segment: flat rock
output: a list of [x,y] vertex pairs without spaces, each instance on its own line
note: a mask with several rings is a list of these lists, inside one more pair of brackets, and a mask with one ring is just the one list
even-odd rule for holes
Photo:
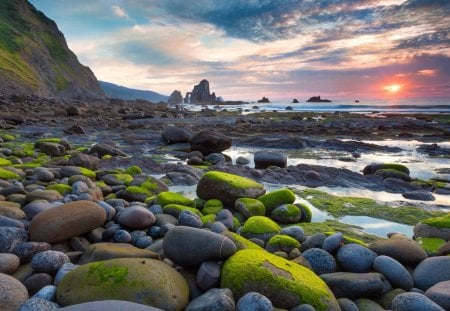
[[75,201],[43,211],[32,219],[29,230],[31,241],[40,241],[52,243],[68,239],[80,235],[84,234],[102,225],[106,219],[106,214],[103,208],[97,204],[89,201]]
[[39,200],[45,200],[49,202],[51,202],[62,199],[63,197],[60,193],[54,190],[37,190],[30,192],[27,194],[25,199],[27,203],[34,202],[32,201]]
[[96,300],[106,300],[113,299],[130,301],[166,310],[184,310],[189,300],[189,289],[186,281],[179,272],[163,262],[154,259],[134,258],[120,258],[81,265],[70,272],[60,281],[57,291],[57,301],[60,305],[65,306]]
[[417,191],[412,191],[403,193],[402,196],[407,199],[413,200],[428,201],[435,201],[436,198],[429,192],[424,190],[415,190]]
[[236,247],[233,241],[226,237],[213,232],[191,227],[181,226],[176,226],[168,231],[165,236],[163,244],[164,254],[172,261],[183,267],[189,267],[196,266],[205,261],[211,260],[216,261],[224,260],[236,252]]

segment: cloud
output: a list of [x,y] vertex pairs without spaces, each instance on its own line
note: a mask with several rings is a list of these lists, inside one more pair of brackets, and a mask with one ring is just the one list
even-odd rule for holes
[[121,18],[129,18],[129,17],[125,10],[122,8],[116,5],[115,5],[111,7],[112,10],[115,15]]
[[440,31],[436,32],[432,32],[424,34],[419,35],[409,39],[401,40],[395,48],[402,49],[411,49],[409,48],[415,49],[427,47],[436,46],[448,47],[450,44],[450,35],[448,31]]

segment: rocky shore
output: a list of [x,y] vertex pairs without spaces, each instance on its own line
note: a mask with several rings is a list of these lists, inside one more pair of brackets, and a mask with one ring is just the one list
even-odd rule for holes
[[[130,102],[103,100],[91,102],[3,96],[1,103],[0,188],[0,310],[286,310],[450,310],[450,214],[442,211],[429,211],[416,214],[408,210],[408,221],[415,224],[413,237],[394,232],[385,238],[364,235],[351,228],[311,223],[311,208],[297,199],[302,196],[314,204],[351,210],[369,208],[368,201],[331,197],[308,189],[320,186],[357,188],[400,193],[406,198],[420,201],[433,200],[434,195],[449,196],[450,188],[447,181],[421,181],[412,179],[407,165],[391,163],[378,163],[361,167],[361,173],[340,168],[302,164],[288,167],[283,149],[327,148],[346,152],[356,160],[359,154],[377,151],[398,152],[398,147],[387,147],[360,141],[363,136],[377,134],[377,139],[399,137],[423,141],[425,147],[417,151],[441,157],[449,156],[446,149],[438,144],[448,140],[450,125],[439,116],[412,117],[392,116],[382,119],[360,115],[332,114],[320,116],[268,112],[244,116],[234,112],[206,110],[191,112],[138,101]],[[253,155],[255,167],[250,167],[244,158],[233,164],[222,153],[233,145],[269,147],[276,150]],[[175,186],[192,185],[197,190],[194,198],[169,190]],[[306,192],[296,193],[286,185],[307,186]],[[164,160],[164,154],[180,157],[178,163]],[[267,191],[267,183],[279,185],[278,189]]]

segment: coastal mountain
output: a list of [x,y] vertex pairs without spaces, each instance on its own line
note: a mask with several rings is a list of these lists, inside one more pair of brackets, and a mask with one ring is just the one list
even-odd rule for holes
[[167,102],[169,97],[152,91],[140,90],[128,88],[111,83],[102,81],[99,81],[100,86],[107,96],[111,98],[117,98],[127,100],[131,100],[142,99],[157,103],[160,102]]
[[87,67],[80,64],[76,56],[68,47],[64,36],[59,30],[55,22],[44,15],[26,0],[0,0],[0,91],[11,94],[21,94],[36,95],[44,97],[57,97],[72,98],[76,97],[89,98],[105,97],[105,95],[92,71]]

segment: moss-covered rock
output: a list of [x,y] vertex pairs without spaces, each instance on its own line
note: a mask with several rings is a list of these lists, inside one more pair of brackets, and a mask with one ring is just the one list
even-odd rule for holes
[[264,249],[255,243],[241,236],[236,233],[229,231],[227,231],[221,234],[231,239],[235,244],[237,249],[238,250],[249,249],[253,249],[262,250]]
[[209,214],[201,217],[202,222],[204,225],[204,226],[209,228],[216,220],[216,217],[218,217],[214,214]]
[[12,162],[10,160],[3,158],[0,157],[0,166],[8,166],[12,165]]
[[367,165],[363,170],[363,174],[366,175],[370,174],[374,174],[379,170],[386,169],[391,170],[395,170],[403,173],[409,176],[410,172],[408,168],[404,165],[395,163],[374,163]]
[[301,211],[301,217],[300,222],[311,222],[312,218],[312,212],[309,206],[303,203],[297,203],[295,204]]
[[372,217],[410,225],[414,225],[420,221],[427,218],[444,215],[446,212],[424,210],[411,206],[401,206],[393,208],[386,203],[380,203],[372,199],[353,197],[344,197],[332,195],[325,192],[313,189],[306,189],[296,193],[300,196],[304,198],[317,208],[326,212],[335,217],[342,217],[347,215],[358,216],[368,216]]
[[206,215],[211,214],[215,214],[217,215],[223,208],[223,202],[217,199],[211,199],[207,201],[204,204],[202,211],[202,213]]
[[47,185],[46,190],[54,190],[58,192],[62,195],[64,196],[71,193],[72,189],[72,187],[66,184],[63,184],[60,183],[56,184]]
[[126,173],[133,176],[142,174],[142,169],[138,166],[135,165],[128,167],[125,172]]
[[192,212],[200,217],[204,216],[203,215],[198,209],[188,206],[186,206],[178,204],[168,204],[163,207],[163,210],[165,214],[169,214],[177,218],[182,211],[187,210],[191,211]]
[[264,186],[251,179],[227,173],[216,171],[211,171],[204,174],[197,185],[197,193],[198,197],[205,200],[214,199],[219,199],[227,206],[234,206],[235,201],[239,198],[256,198],[264,194],[265,192]]
[[101,179],[107,184],[111,186],[124,185],[128,185],[132,180],[133,182],[133,176],[129,174],[125,173],[116,173],[114,174],[108,174],[104,175]]
[[20,176],[16,173],[11,170],[9,170],[5,168],[0,167],[0,179],[20,179]]
[[120,193],[120,197],[126,200],[131,201],[137,201],[144,202],[148,198],[156,195],[162,192],[169,190],[168,186],[163,182],[152,177],[149,176],[142,180],[134,179],[126,189]]
[[236,299],[237,300],[247,293],[252,291],[260,293],[269,298],[276,308],[291,309],[301,304],[309,304],[317,310],[340,310],[338,303],[336,299],[327,286],[318,276],[308,269],[297,264],[264,251],[252,249],[247,249],[236,252],[232,257],[228,258],[222,268],[221,279],[221,287],[231,289]]
[[68,273],[59,284],[57,291],[57,301],[59,305],[66,306],[91,301],[112,299],[130,301],[155,307],[166,310],[183,310],[189,301],[189,289],[186,280],[174,269],[168,265],[157,260],[145,258],[121,258],[91,263],[80,266]]
[[156,197],[155,203],[159,205],[164,206],[170,204],[176,204],[185,206],[192,207],[194,206],[194,202],[190,199],[185,197],[181,194],[175,192],[166,191],[159,193]]
[[89,169],[83,167],[73,166],[65,166],[60,169],[61,176],[66,177],[70,177],[74,175],[82,175],[87,177],[93,180],[95,180],[96,176],[95,172]]
[[297,240],[290,236],[281,234],[278,234],[269,239],[269,240],[266,245],[266,250],[267,250],[272,253],[281,251],[282,252],[290,253],[294,248],[299,248],[300,244]]
[[93,262],[113,259],[122,258],[145,258],[160,259],[158,254],[146,249],[142,249],[135,247],[130,244],[122,243],[95,243],[88,246],[83,253],[83,254],[76,264],[80,265]]
[[375,174],[383,177],[384,179],[389,178],[395,178],[403,180],[407,182],[409,182],[411,181],[411,177],[407,174],[401,171],[393,169],[380,169],[376,171]]
[[428,254],[435,255],[438,251],[446,242],[444,239],[431,237],[420,237],[422,238],[417,238],[416,240]]
[[268,241],[271,237],[277,234],[281,231],[281,227],[275,222],[269,218],[264,216],[253,216],[249,218],[244,224],[241,230],[241,235],[247,238],[258,238],[264,241]]
[[294,192],[292,192],[292,190],[286,188],[284,189],[280,189],[272,191],[264,195],[257,198],[259,200],[263,203],[266,209],[266,214],[270,215],[273,209],[283,204],[293,204],[296,198]]
[[234,206],[237,211],[242,214],[245,218],[246,219],[253,216],[264,216],[266,212],[266,209],[264,205],[261,201],[257,199],[245,198],[240,198],[235,201],[235,205]]
[[302,212],[296,205],[292,204],[283,204],[276,208],[271,212],[271,218],[277,222],[283,224],[290,224],[299,222],[302,217]]
[[442,239],[446,241],[450,241],[450,213],[448,213],[443,216],[425,219],[415,225],[414,230],[414,234],[416,237],[431,238],[438,238]]

